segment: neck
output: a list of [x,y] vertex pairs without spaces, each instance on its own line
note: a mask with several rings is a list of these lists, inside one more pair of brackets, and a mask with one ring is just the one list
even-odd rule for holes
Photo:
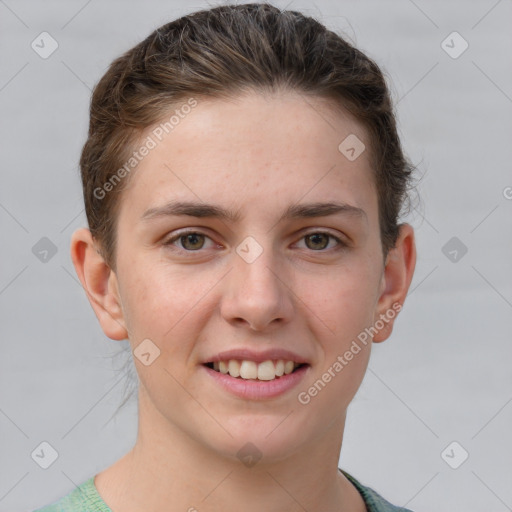
[[132,450],[112,466],[96,476],[95,483],[99,493],[112,510],[123,512],[137,512],[148,510],[172,512],[177,511],[198,512],[204,510],[236,510],[242,508],[247,512],[280,512],[284,510],[292,512],[314,511],[361,512],[366,510],[361,497],[355,488],[338,470],[338,461],[341,448],[345,418],[345,414],[332,424],[322,435],[282,459],[266,461],[265,457],[253,465],[245,465],[238,459],[222,455],[166,420],[139,394],[139,424],[137,440]]

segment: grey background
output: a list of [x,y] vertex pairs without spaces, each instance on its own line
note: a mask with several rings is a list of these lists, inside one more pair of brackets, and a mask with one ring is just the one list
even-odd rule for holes
[[[423,177],[418,189],[423,203],[406,218],[417,230],[418,263],[410,293],[390,340],[374,346],[368,373],[349,410],[339,465],[395,503],[418,511],[512,511],[512,388],[510,323],[512,303],[512,199],[512,172],[512,59],[512,1],[298,1],[273,3],[315,16],[335,31],[341,31],[384,68],[391,81],[404,147]],[[0,57],[1,158],[0,217],[2,247],[0,273],[0,512],[29,511],[57,499],[128,452],[135,440],[137,408],[134,400],[111,418],[122,399],[125,380],[123,357],[114,355],[128,345],[110,340],[103,334],[75,274],[69,254],[70,235],[76,228],[86,225],[77,165],[87,128],[90,91],[112,59],[141,40],[160,25],[183,14],[208,6],[207,2],[192,2],[185,6],[176,1],[28,1],[0,0]],[[30,46],[42,31],[48,31],[60,46],[48,59],[42,59]],[[58,459],[45,471],[30,456],[44,440],[58,451]],[[470,454],[468,460],[453,470],[440,455],[455,440]],[[455,30],[470,44],[467,50],[455,60],[440,45]],[[444,255],[442,248],[454,235],[468,250],[456,263]],[[42,237],[50,239],[58,251],[43,263],[32,250]],[[461,449],[456,448],[449,460],[457,462]]]

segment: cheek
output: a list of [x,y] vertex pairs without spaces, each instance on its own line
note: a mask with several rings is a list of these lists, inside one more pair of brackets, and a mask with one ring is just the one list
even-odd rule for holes
[[[178,402],[182,397],[185,401],[187,396],[173,378],[181,383],[190,369],[190,355],[202,326],[199,316],[203,314],[204,308],[201,302],[197,303],[204,291],[186,280],[153,265],[150,272],[138,272],[129,277],[125,287],[127,306],[125,310],[130,333],[130,342],[137,373],[142,386],[162,411],[169,407],[169,396],[173,395],[173,407],[186,409],[186,402]],[[149,351],[151,355],[151,360],[147,366],[143,359],[137,360],[138,354]],[[145,341],[150,340],[157,348]]]
[[366,327],[370,325],[378,295],[378,277],[370,266],[356,265],[351,266],[347,265],[331,271],[320,278],[316,275],[315,279],[303,278],[300,282],[297,295],[303,300],[308,309],[314,313],[314,317],[309,313],[309,317],[317,319],[319,325],[323,326],[321,338],[329,339],[329,345],[342,348],[343,344],[355,337]]
[[335,421],[339,414],[346,409],[356,393],[364,377],[371,352],[371,340],[365,333],[365,328],[371,325],[375,295],[374,286],[367,281],[356,276],[344,275],[324,283],[324,288],[309,295],[306,305],[311,322],[308,327],[313,333],[318,344],[318,365],[299,391],[298,400],[299,406],[307,411],[319,410],[328,411],[326,422]]
[[201,329],[203,320],[207,319],[208,297],[207,291],[214,286],[218,279],[212,272],[206,273],[177,270],[164,262],[142,261],[133,267],[138,271],[126,274],[123,301],[125,313],[133,344],[137,345],[141,340],[148,338],[155,342],[163,352],[171,352],[175,355],[180,350],[187,351],[187,339],[194,339],[196,333]]

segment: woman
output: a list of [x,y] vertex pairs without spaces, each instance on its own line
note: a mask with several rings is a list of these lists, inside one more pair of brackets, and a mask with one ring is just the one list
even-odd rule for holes
[[70,252],[78,275],[105,334],[113,340],[129,339],[139,379],[139,424],[136,445],[125,456],[43,511],[215,511],[219,510],[351,512],[400,510],[338,466],[347,408],[363,380],[373,343],[387,340],[407,294],[416,260],[413,228],[397,221],[407,196],[412,169],[402,152],[386,84],[378,67],[361,52],[311,18],[264,4],[220,6],[185,16],[158,29],[146,39],[114,61],[93,91],[89,133],[80,161],[88,227],[74,232]]

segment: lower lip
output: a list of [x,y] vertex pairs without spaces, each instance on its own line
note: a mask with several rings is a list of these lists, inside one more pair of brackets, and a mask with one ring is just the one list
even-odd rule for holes
[[305,365],[290,373],[270,381],[262,381],[250,379],[235,378],[229,375],[218,372],[204,365],[200,366],[222,387],[233,394],[241,398],[246,399],[255,400],[273,398],[283,394],[295,387],[304,377],[311,366]]

